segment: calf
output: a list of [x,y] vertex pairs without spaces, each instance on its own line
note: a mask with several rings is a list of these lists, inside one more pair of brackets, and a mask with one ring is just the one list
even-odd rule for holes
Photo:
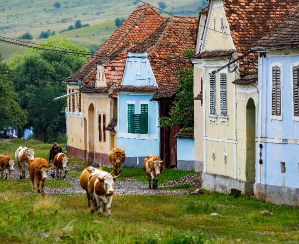
[[11,173],[14,169],[14,162],[10,156],[5,155],[1,155],[0,158],[0,164],[1,176],[2,180],[4,176],[3,173],[5,173],[5,179],[10,179],[11,177]]
[[124,151],[120,148],[113,148],[108,155],[108,158],[111,163],[113,166],[114,172],[116,176],[119,176],[122,170],[122,164],[125,160],[126,159],[126,155]]
[[159,176],[163,169],[163,161],[157,156],[146,156],[144,162],[143,170],[147,173],[148,177],[149,185],[150,190],[151,188],[151,180],[153,180],[153,189],[157,189],[158,188],[157,184],[158,180],[158,176]]
[[29,161],[34,158],[34,151],[35,150],[24,147],[22,147],[21,146],[16,150],[15,155],[15,157],[16,163],[21,170],[20,180],[25,178],[25,171],[26,167],[28,168]]
[[[45,159],[41,158],[33,158],[35,159],[31,159],[29,163],[29,173],[32,186],[32,190],[34,191],[34,180],[36,180],[37,188],[37,192],[40,193],[44,194],[44,183],[47,178],[47,174],[50,167],[51,169],[52,164],[48,164],[48,163]],[[42,190],[40,192],[40,181]]]
[[68,157],[63,153],[59,153],[55,155],[53,162],[56,168],[57,179],[62,179],[61,173],[62,175],[62,170],[64,170],[64,178],[66,178],[67,169]]
[[89,176],[88,191],[88,193],[91,197],[92,202],[91,207],[91,213],[93,213],[97,208],[98,212],[98,215],[101,215],[104,211],[108,210],[108,216],[110,219],[111,215],[111,207],[114,191],[114,189],[115,181],[117,177],[107,172],[100,170],[101,172]]
[[92,177],[94,174],[99,173],[99,169],[97,169],[91,166],[90,166],[86,168],[82,171],[82,172],[79,179],[79,182],[81,186],[86,192],[88,203],[88,207],[90,207],[90,202],[92,199],[88,192],[88,184],[90,175]]

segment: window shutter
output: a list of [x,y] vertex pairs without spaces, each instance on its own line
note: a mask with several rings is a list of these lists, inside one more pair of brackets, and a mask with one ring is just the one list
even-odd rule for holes
[[293,95],[294,111],[294,116],[299,116],[299,65],[294,67],[293,68]]
[[216,101],[216,78],[215,74],[210,74],[210,114],[214,114],[216,113],[216,109],[215,105]]
[[220,111],[222,115],[227,115],[227,75],[223,73],[221,73],[220,76]]
[[148,104],[141,104],[141,108],[140,121],[140,134],[148,134]]
[[[68,99],[68,112],[71,112],[71,96],[69,96]],[[72,90],[69,90],[69,94],[71,91]]]
[[131,133],[138,134],[140,133],[140,114],[134,114],[133,117],[133,132]]
[[[72,112],[75,112],[75,95],[72,95]],[[73,92],[74,92],[74,91],[73,90]]]
[[81,112],[81,92],[79,93],[78,102],[78,112]]
[[273,66],[272,69],[272,115],[275,116],[281,116],[281,71],[279,66]]
[[103,137],[103,141],[106,142],[106,129],[105,131],[106,125],[106,114],[103,114],[103,122],[102,126],[103,130],[102,129]]
[[101,120],[101,114],[99,114],[98,117],[98,125],[99,137],[99,141],[102,141],[102,135]]
[[133,104],[128,104],[128,133],[135,133],[133,132],[134,128],[134,122],[133,124],[134,118],[133,120],[135,109],[135,105]]

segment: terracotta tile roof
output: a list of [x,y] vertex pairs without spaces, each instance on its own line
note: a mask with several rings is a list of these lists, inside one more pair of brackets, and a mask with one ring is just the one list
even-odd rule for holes
[[[248,50],[256,45],[257,41],[269,33],[274,28],[284,21],[286,17],[290,12],[299,2],[299,0],[287,0],[289,1],[281,0],[223,0],[225,10],[231,33],[232,38],[237,51],[238,56],[240,56]],[[239,61],[239,69],[241,80],[249,75],[257,74],[258,61],[258,57],[256,53],[252,53]]]
[[203,14],[207,14],[209,11],[209,5],[205,6],[207,7],[202,8],[202,10],[198,12],[199,15]]
[[198,54],[195,54],[191,57],[194,58],[204,58],[215,57],[230,56],[236,52],[236,51],[232,49],[233,50],[221,50],[209,51],[205,51]]
[[161,99],[167,98],[171,98],[176,94],[178,90],[178,86],[177,85],[170,87],[166,87],[158,88],[155,92],[154,96],[150,99],[154,101],[155,100],[157,101]]
[[297,6],[290,14],[286,19],[279,27],[274,29],[269,35],[261,39],[257,44],[258,47],[263,47],[266,49],[276,49],[295,48],[299,49],[299,5],[297,5]]
[[147,52],[151,66],[159,88],[157,92],[161,92],[157,96],[161,97],[162,96],[169,97],[173,95],[173,89],[167,89],[171,87],[178,86],[178,79],[175,75],[175,71],[177,71],[192,66],[188,59],[182,57],[182,53],[187,49],[194,49],[195,47],[197,23],[198,17],[185,17],[171,16],[145,41],[130,50],[132,52]]
[[117,118],[112,118],[108,125],[105,129],[105,130],[109,130],[110,131],[114,130],[114,129],[117,124]]
[[[126,20],[109,38],[97,51],[86,63],[71,76],[66,79],[66,82],[76,82],[79,80],[93,80],[95,77],[95,73],[97,64],[101,64],[110,67],[105,74],[107,75],[106,80],[108,82],[114,81],[112,82],[120,83],[124,68],[125,61],[118,57],[120,51],[121,52],[128,47],[128,43],[141,42],[150,36],[164,21],[163,16],[159,13],[149,4],[145,4],[136,8],[133,12]],[[114,60],[113,64],[109,64],[110,60]],[[117,71],[112,74],[108,73],[111,71]]]
[[152,93],[156,91],[157,87],[155,86],[119,86],[114,89],[114,92],[123,92],[121,91],[126,92],[150,92]]
[[[267,35],[274,28],[284,21],[286,17],[299,2],[299,0],[223,0],[224,7],[232,38],[237,51],[238,58],[250,49],[256,46],[258,40]],[[252,77],[256,77],[258,64],[258,53],[250,53],[249,55],[239,60],[239,67],[240,79],[236,80],[235,83],[240,84],[247,84],[258,80]]]

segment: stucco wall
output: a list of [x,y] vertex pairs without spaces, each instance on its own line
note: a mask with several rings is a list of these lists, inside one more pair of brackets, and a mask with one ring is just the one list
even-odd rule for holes
[[177,168],[180,170],[190,170],[188,171],[194,170],[194,139],[189,139],[177,138]]

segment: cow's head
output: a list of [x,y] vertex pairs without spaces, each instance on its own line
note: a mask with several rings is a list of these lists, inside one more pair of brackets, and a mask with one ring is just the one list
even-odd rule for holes
[[107,196],[108,195],[113,195],[114,191],[115,181],[117,177],[113,175],[109,174],[110,175],[106,175],[102,177],[99,176],[98,178],[104,185],[104,190]]
[[67,157],[63,157],[62,160],[62,164],[63,170],[65,170],[66,172],[67,168],[68,159],[70,158]]
[[28,158],[28,160],[30,160],[34,158],[34,149],[26,149],[26,153]]
[[36,171],[41,174],[41,178],[42,180],[46,180],[47,178],[47,176],[49,168],[53,167],[52,166],[52,164],[47,164],[49,165],[45,165],[41,167],[36,167]]
[[161,171],[160,169],[163,167],[163,161],[159,159],[154,160],[152,161],[154,166],[156,178],[157,177],[160,175]]
[[9,162],[9,166],[8,170],[13,171],[14,169],[14,160],[10,160]]
[[123,156],[123,152],[116,152],[114,153],[115,159],[115,164],[113,166],[115,175],[118,176],[119,176],[122,170]]

